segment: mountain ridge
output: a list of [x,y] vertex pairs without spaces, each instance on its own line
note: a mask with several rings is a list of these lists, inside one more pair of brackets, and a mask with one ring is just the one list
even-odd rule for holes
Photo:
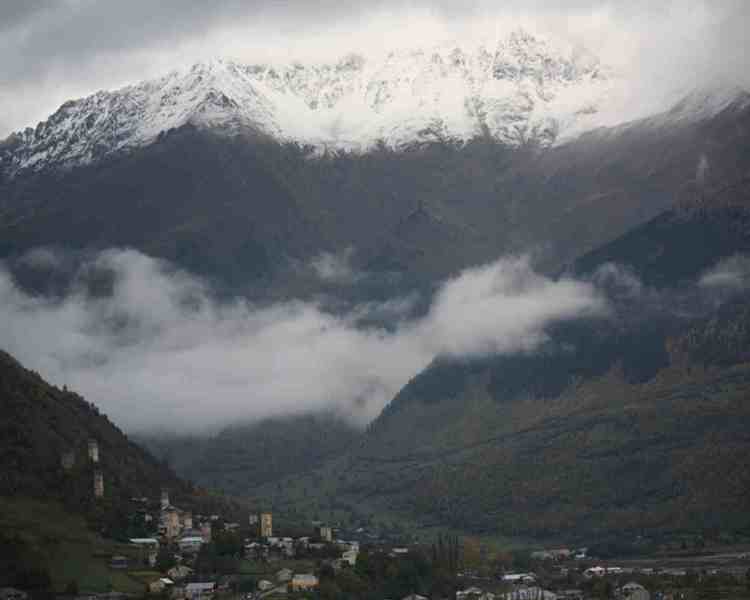
[[[66,102],[45,121],[12,135],[0,144],[0,171],[9,177],[50,167],[68,168],[148,145],[170,130],[190,123],[230,133],[243,132],[316,147],[320,151],[368,151],[382,144],[399,149],[411,144],[441,141],[465,141],[483,135],[512,146],[547,145],[601,126],[596,114],[603,110],[622,82],[618,75],[588,52],[519,29],[493,43],[480,42],[468,47],[448,43],[430,48],[394,51],[378,59],[351,54],[334,63],[248,64],[226,59],[213,59],[113,91],[101,91],[84,98]],[[703,105],[704,115],[696,109],[696,117],[707,118],[725,106],[716,101]]]

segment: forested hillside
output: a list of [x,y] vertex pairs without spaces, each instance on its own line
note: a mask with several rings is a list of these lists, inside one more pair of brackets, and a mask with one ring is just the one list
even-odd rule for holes
[[607,293],[611,312],[607,318],[571,322],[549,328],[549,341],[536,352],[461,360],[441,358],[407,384],[369,429],[361,444],[309,476],[262,488],[257,495],[274,503],[276,510],[300,510],[314,496],[313,510],[342,515],[353,509],[383,515],[409,515],[423,526],[446,524],[478,534],[549,539],[603,539],[636,540],[640,535],[660,536],[678,533],[750,535],[747,494],[750,476],[744,457],[750,449],[746,428],[750,414],[749,328],[746,259],[749,235],[745,193],[734,195],[732,203],[672,210],[576,262],[577,276],[597,281]]
[[[75,393],[49,385],[37,374],[24,368],[10,355],[0,350],[0,455],[2,459],[0,478],[0,543],[0,585],[14,585],[33,590],[63,590],[70,581],[84,581],[98,589],[113,585],[118,589],[142,593],[144,584],[123,574],[112,574],[108,566],[109,557],[114,554],[132,554],[133,549],[123,543],[143,529],[133,518],[136,508],[144,505],[132,502],[133,497],[158,501],[162,488],[168,489],[171,501],[181,508],[210,514],[219,513],[230,519],[246,515],[246,511],[238,501],[211,493],[182,480],[168,467],[132,441],[92,404]],[[94,475],[97,471],[103,475],[104,495],[98,499],[94,493]],[[88,453],[88,441],[97,441],[98,461],[94,464]],[[63,457],[67,455],[67,464],[63,466]]]
[[[43,497],[53,495],[69,500],[72,507],[93,495],[93,479],[84,486],[81,479],[81,489],[71,489],[75,497],[62,491],[69,479],[91,475],[92,465],[87,455],[87,442],[94,439],[99,445],[100,468],[106,474],[105,483],[109,496],[156,495],[162,486],[173,489],[177,495],[190,493],[191,487],[179,480],[175,474],[130,440],[94,406],[75,393],[50,386],[36,374],[25,369],[8,354],[0,352],[0,440],[4,462],[0,492],[4,495],[25,495]],[[68,475],[63,468],[61,462],[63,454],[72,450],[75,454],[75,463]]]
[[237,495],[246,495],[259,486],[290,475],[306,473],[347,450],[360,436],[362,431],[333,414],[323,413],[262,420],[258,423],[232,426],[207,439],[202,436],[152,435],[136,436],[143,444],[187,479],[218,490]]
[[[106,532],[120,532],[127,520],[126,507],[132,497],[158,498],[162,488],[169,489],[172,500],[180,506],[210,509],[231,504],[227,500],[213,496],[178,477],[169,467],[132,441],[95,406],[73,392],[49,385],[37,374],[24,368],[6,352],[0,352],[0,453],[3,457],[3,469],[0,475],[0,495],[7,496],[58,500],[70,511],[89,517],[92,524]],[[100,471],[104,479],[104,498],[97,502],[94,497],[94,470]],[[89,439],[98,443],[99,461],[94,465],[88,456]],[[69,468],[63,468],[62,460],[65,453],[72,453],[73,461]]]

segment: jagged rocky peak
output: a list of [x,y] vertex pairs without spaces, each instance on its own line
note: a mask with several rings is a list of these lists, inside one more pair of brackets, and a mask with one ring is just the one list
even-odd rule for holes
[[351,54],[331,63],[249,64],[220,59],[205,61],[155,79],[112,91],[105,91],[63,104],[47,121],[17,134],[0,144],[0,172],[9,178],[23,172],[72,167],[152,143],[163,132],[189,123],[231,133],[248,129],[286,141],[290,140],[319,147],[364,151],[381,144],[397,148],[424,141],[463,140],[486,134],[508,144],[548,144],[599,125],[597,115],[620,80],[587,51],[520,30],[498,40],[473,42],[468,44],[447,43],[428,48],[395,50],[377,58]]

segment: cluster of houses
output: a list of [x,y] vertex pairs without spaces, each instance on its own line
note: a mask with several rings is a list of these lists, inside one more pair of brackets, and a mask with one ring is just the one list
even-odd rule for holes
[[[139,549],[139,562],[155,567],[160,548],[167,546],[178,561],[178,565],[170,569],[164,575],[148,583],[149,592],[158,594],[168,591],[171,597],[189,600],[205,600],[221,589],[214,582],[186,582],[194,578],[191,566],[202,546],[212,541],[212,535],[219,526],[225,531],[249,531],[238,523],[226,522],[218,515],[194,515],[175,506],[170,502],[168,490],[163,489],[157,511],[147,498],[132,498],[138,507],[134,516],[155,532],[152,537],[131,538],[130,543]],[[269,512],[249,515],[248,523],[251,536],[243,541],[244,558],[261,562],[293,559],[321,552],[335,569],[355,566],[359,552],[359,542],[336,539],[332,527],[314,522],[311,535],[297,538],[274,536],[273,517]],[[281,569],[274,578],[261,580],[258,585],[259,593],[264,594],[273,591],[309,591],[318,588],[318,579],[313,573],[295,573],[289,569]],[[131,568],[127,556],[113,556],[109,564],[113,570]]]
[[246,540],[244,548],[246,559],[268,562],[285,559],[292,559],[320,555],[325,552],[325,558],[331,558],[331,552],[336,554],[331,563],[335,570],[346,564],[353,567],[356,563],[360,547],[358,541],[347,541],[333,538],[331,527],[322,526],[316,528],[314,535],[295,538],[269,536]]
[[[525,582],[513,586],[510,590],[499,593],[487,592],[476,586],[465,589],[456,593],[456,600],[587,600],[588,596],[581,590],[573,589],[554,591],[544,589],[540,586],[532,583]],[[614,593],[616,600],[650,600],[650,593],[641,585],[633,581],[615,589]]]
[[633,575],[656,575],[670,577],[684,577],[688,575],[688,570],[684,568],[662,568],[640,567],[597,566],[587,568],[583,572],[583,578],[590,579],[612,576]]
[[505,592],[497,594],[483,591],[480,587],[473,587],[457,592],[456,596],[456,600],[557,600],[557,595],[552,592],[535,585],[522,585]]
[[[149,509],[149,499],[145,497],[131,499],[139,507],[136,511],[136,518],[155,533],[154,537],[131,538],[130,543],[140,548],[142,558],[151,566],[155,565],[158,552],[161,545],[174,546],[180,555],[187,556],[196,555],[203,544],[211,542],[214,523],[221,519],[218,515],[194,515],[189,511],[182,510],[171,504],[168,490],[162,489],[158,512]],[[118,567],[127,569],[127,564]],[[118,568],[113,564],[113,568]]]
[[296,574],[291,569],[285,568],[277,572],[273,581],[268,579],[263,579],[258,582],[258,591],[262,594],[268,594],[274,591],[279,592],[296,592],[311,591],[317,589],[319,582],[318,577],[310,573],[304,573]]
[[[550,579],[549,573],[538,576],[535,572],[506,573],[497,577],[504,584],[502,592],[482,590],[483,583],[473,573],[461,573],[464,580],[474,585],[456,593],[456,600],[590,600],[595,597],[583,590],[569,588],[569,584],[564,583],[558,587],[554,583],[555,579],[560,583],[567,575],[575,573],[579,581],[590,581],[607,578],[612,585],[612,597],[616,600],[631,600],[670,599],[674,596],[658,591],[650,591],[637,581],[627,581],[632,577],[652,576],[665,577],[671,580],[687,576],[691,573],[684,568],[672,567],[625,567],[606,565],[575,568],[569,564],[553,567],[554,576]],[[576,552],[546,550],[533,555],[536,560],[549,561],[575,560]],[[705,570],[708,575],[730,574],[741,578],[745,572],[743,566],[740,572],[730,568]],[[547,590],[542,584],[543,579],[552,588]],[[490,585],[491,590],[500,586]]]

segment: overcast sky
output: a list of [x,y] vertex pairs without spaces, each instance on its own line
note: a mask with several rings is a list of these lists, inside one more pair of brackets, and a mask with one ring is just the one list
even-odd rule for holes
[[144,79],[203,58],[222,56],[255,62],[332,59],[350,52],[377,53],[398,47],[496,35],[520,25],[561,36],[588,47],[606,61],[629,73],[644,91],[671,79],[690,84],[716,75],[748,83],[747,31],[750,3],[745,0],[550,0],[506,0],[502,2],[475,0],[406,1],[402,0],[275,0],[127,0],[10,0],[0,3],[0,137],[46,118],[65,100]]

